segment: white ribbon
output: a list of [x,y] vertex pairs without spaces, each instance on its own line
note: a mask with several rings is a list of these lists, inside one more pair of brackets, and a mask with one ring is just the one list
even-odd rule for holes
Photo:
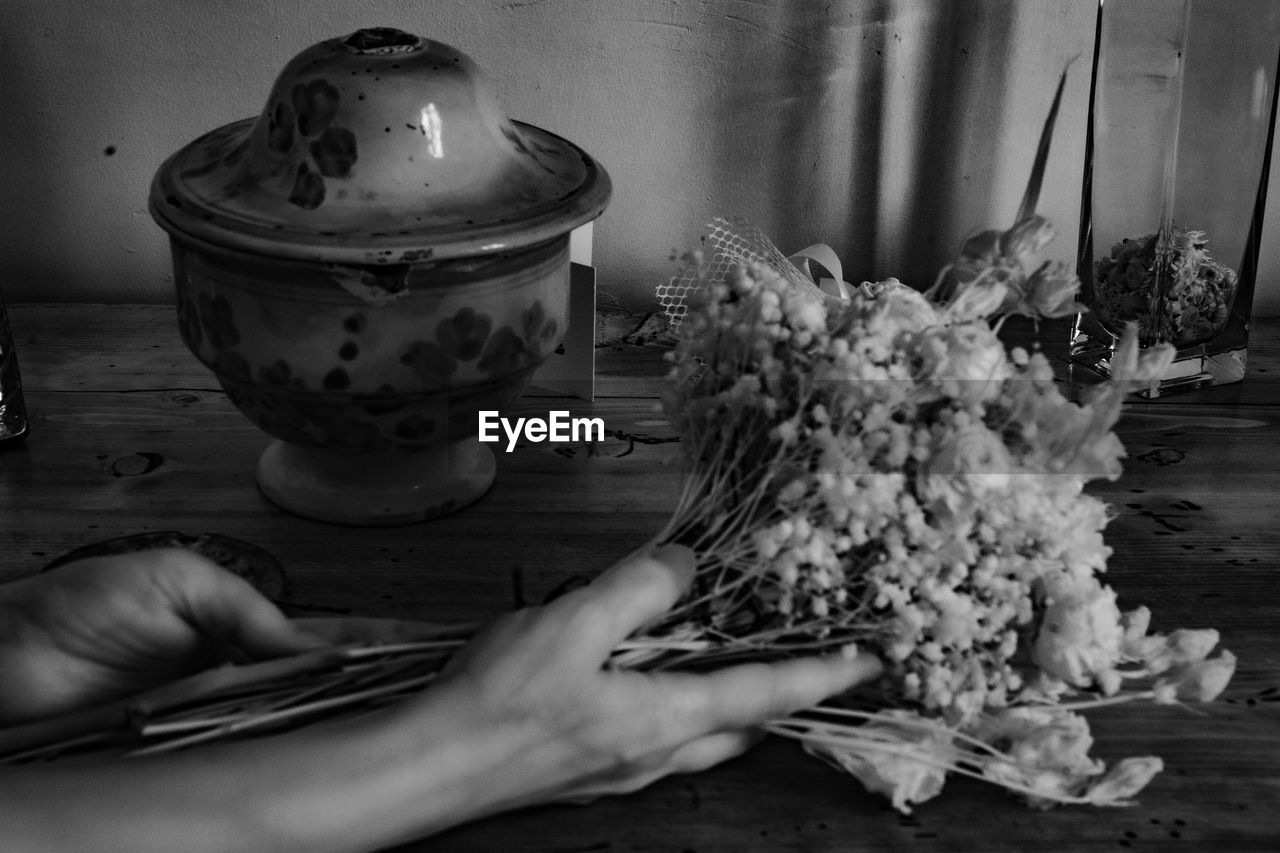
[[850,284],[843,279],[842,265],[836,253],[827,244],[817,243],[800,250],[787,258],[793,265],[826,295],[843,302],[850,301]]

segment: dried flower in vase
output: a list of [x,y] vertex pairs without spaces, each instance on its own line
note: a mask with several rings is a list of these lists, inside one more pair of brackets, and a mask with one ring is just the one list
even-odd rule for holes
[[1211,258],[1207,250],[1208,241],[1204,232],[1171,228],[1168,244],[1162,251],[1158,233],[1126,239],[1116,244],[1094,264],[1095,309],[1103,326],[1118,332],[1127,322],[1137,323],[1140,344],[1144,346],[1163,341],[1180,347],[1207,341],[1223,329],[1227,323],[1238,280],[1236,272]]

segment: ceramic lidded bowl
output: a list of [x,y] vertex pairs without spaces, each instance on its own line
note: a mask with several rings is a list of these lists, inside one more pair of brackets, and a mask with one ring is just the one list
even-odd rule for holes
[[211,131],[175,153],[160,167],[151,187],[150,212],[170,236],[181,335],[192,352],[212,370],[236,407],[275,439],[260,458],[257,481],[270,500],[296,513],[321,520],[365,525],[406,523],[448,513],[482,496],[495,478],[493,453],[476,439],[478,410],[501,410],[520,394],[537,366],[560,344],[568,319],[568,234],[601,213],[611,193],[608,175],[588,154],[559,136],[505,117],[472,59],[447,45],[387,27],[320,42],[294,57],[277,78],[262,114]]

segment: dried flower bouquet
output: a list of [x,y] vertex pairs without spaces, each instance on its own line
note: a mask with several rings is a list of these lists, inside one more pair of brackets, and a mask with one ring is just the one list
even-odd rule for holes
[[[1146,609],[1121,614],[1114,592],[1100,582],[1109,552],[1103,538],[1108,508],[1083,488],[1091,479],[1119,477],[1123,448],[1112,430],[1125,395],[1159,375],[1173,356],[1172,346],[1141,353],[1131,326],[1117,352],[1114,376],[1078,404],[1062,396],[1045,355],[1005,347],[996,331],[1011,313],[1046,318],[1076,313],[1077,279],[1060,265],[1034,261],[1052,233],[1048,221],[1032,214],[1007,231],[980,233],[926,294],[892,280],[859,286],[847,302],[833,299],[770,263],[747,260],[722,276],[723,264],[692,258],[711,273],[686,276],[696,293],[673,354],[669,410],[685,445],[690,471],[678,509],[659,540],[687,543],[700,557],[691,598],[644,632],[663,666],[736,659],[764,659],[833,647],[870,650],[887,661],[887,675],[872,689],[770,726],[884,794],[902,811],[937,794],[949,772],[985,778],[1044,806],[1056,803],[1125,804],[1162,767],[1158,757],[1127,758],[1109,769],[1089,755],[1091,741],[1084,708],[1137,700],[1165,703],[1212,700],[1235,668],[1229,652],[1210,658],[1218,633],[1209,629],[1150,636]],[[715,246],[739,245],[732,223],[720,221],[713,231]],[[711,648],[687,653],[677,644],[709,640]]]

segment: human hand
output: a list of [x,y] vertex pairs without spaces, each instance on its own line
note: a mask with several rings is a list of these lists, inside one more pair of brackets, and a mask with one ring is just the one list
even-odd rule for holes
[[[0,817],[8,850],[255,850],[342,851],[379,849],[500,811],[552,801],[577,801],[634,790],[668,773],[698,771],[738,754],[757,739],[756,724],[799,710],[879,673],[875,659],[813,658],[733,666],[709,674],[649,673],[604,668],[611,651],[640,625],[670,608],[692,577],[692,556],[684,548],[669,548],[627,559],[592,584],[542,607],[502,616],[463,649],[434,683],[413,698],[371,713],[269,737],[137,760],[0,767]],[[313,644],[242,581],[189,553],[156,551],[71,565],[0,589],[0,700],[11,717],[48,713],[147,686],[220,656],[282,654]]]
[[0,588],[0,725],[62,713],[138,692],[223,661],[263,659],[308,650],[325,643],[299,629],[245,581],[195,553],[180,549],[158,549],[80,560]]
[[442,678],[423,695],[426,702],[452,701],[456,715],[452,725],[475,733],[477,740],[489,743],[500,772],[484,774],[485,756],[476,755],[472,765],[483,795],[493,800],[481,814],[546,801],[580,800],[636,790],[667,774],[699,771],[738,755],[758,739],[758,724],[808,707],[878,675],[882,667],[875,658],[810,657],[769,664],[740,664],[707,674],[610,670],[603,667],[611,651],[640,625],[670,608],[692,580],[694,558],[688,549],[674,546],[628,558],[593,582],[542,607],[516,611],[497,620],[454,658]]

